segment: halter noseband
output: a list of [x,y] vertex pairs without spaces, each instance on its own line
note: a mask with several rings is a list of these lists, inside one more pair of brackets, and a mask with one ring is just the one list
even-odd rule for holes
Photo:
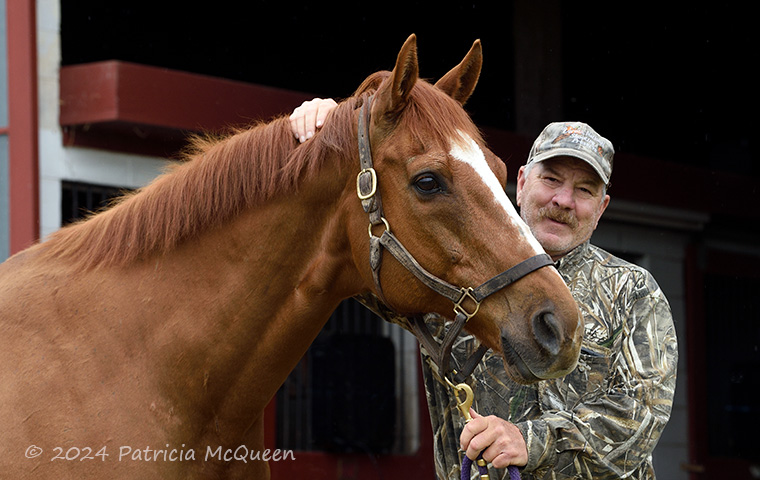
[[[434,275],[423,268],[391,231],[390,226],[383,213],[382,203],[377,185],[377,175],[373,167],[369,135],[369,120],[373,96],[369,96],[360,109],[358,124],[358,147],[361,170],[357,176],[357,193],[365,212],[369,214],[370,264],[379,299],[387,305],[383,295],[380,279],[380,270],[383,248],[387,251],[419,280],[433,290],[453,302],[455,317],[453,325],[447,332],[440,344],[433,337],[421,316],[412,316],[410,325],[421,344],[434,360],[443,378],[448,372],[450,352],[454,342],[469,319],[476,314],[482,301],[487,297],[511,284],[530,273],[545,266],[554,265],[548,254],[540,254],[529,258],[499,274],[477,287],[457,287]],[[466,362],[462,372],[455,374],[463,379],[469,375],[487,350],[482,344],[471,358]],[[374,234],[373,229],[382,225],[383,231],[379,237]]]

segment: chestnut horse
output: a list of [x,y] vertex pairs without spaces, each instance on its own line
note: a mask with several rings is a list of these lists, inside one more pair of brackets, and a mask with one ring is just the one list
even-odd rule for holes
[[[285,117],[215,140],[198,140],[187,158],[143,188],[83,222],[62,229],[0,265],[0,472],[8,478],[140,478],[268,478],[262,411],[342,299],[376,289],[369,263],[367,217],[356,195],[358,109],[374,93],[369,130],[379,189],[392,230],[426,270],[456,285],[477,285],[542,250],[515,212],[503,191],[507,168],[487,147],[462,107],[478,80],[482,54],[478,41],[463,61],[434,86],[418,78],[416,39],[412,36],[403,46],[393,71],[375,74],[335,110],[324,129],[303,146],[294,140]],[[577,360],[580,331],[577,307],[557,271],[547,266],[487,298],[467,328],[497,352],[510,345],[504,366],[520,380],[530,381],[566,373]],[[388,256],[380,273],[384,297],[392,309],[402,313],[437,312],[450,318],[452,305]],[[258,459],[234,459],[232,451]],[[548,313],[549,325],[535,319]]]

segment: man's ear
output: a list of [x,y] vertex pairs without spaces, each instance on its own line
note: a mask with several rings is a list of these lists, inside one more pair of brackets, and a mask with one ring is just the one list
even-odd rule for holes
[[518,171],[517,183],[516,188],[516,201],[517,207],[521,205],[522,192],[526,178],[525,175],[525,167],[523,164]]
[[609,204],[611,199],[609,195],[605,193],[605,196],[599,209],[599,213],[598,213],[594,227],[595,230],[598,225],[599,221],[603,215],[604,212]]

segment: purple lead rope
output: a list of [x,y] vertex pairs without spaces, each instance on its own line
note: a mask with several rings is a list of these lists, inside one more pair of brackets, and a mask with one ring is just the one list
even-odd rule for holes
[[[461,477],[460,475],[461,480],[470,480],[471,469],[473,461],[468,457],[465,454],[462,462],[461,473]],[[478,465],[479,473],[481,477],[484,475],[488,475],[488,470],[486,466]]]
[[[470,480],[471,467],[473,462],[470,458],[465,455],[464,456],[462,463],[460,480]],[[517,466],[509,465],[508,470],[510,480],[521,480],[521,476]],[[478,465],[478,468],[480,476],[488,476],[488,470],[486,466]]]
[[521,480],[521,475],[517,467],[513,465],[508,466],[509,477],[510,475],[510,480]]

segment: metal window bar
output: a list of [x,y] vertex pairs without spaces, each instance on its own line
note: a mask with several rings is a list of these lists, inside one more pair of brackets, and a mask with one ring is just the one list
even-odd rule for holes
[[129,189],[112,186],[97,185],[78,182],[62,181],[61,212],[61,225],[65,225],[71,223],[103,208],[107,206],[111,199],[122,194]]

